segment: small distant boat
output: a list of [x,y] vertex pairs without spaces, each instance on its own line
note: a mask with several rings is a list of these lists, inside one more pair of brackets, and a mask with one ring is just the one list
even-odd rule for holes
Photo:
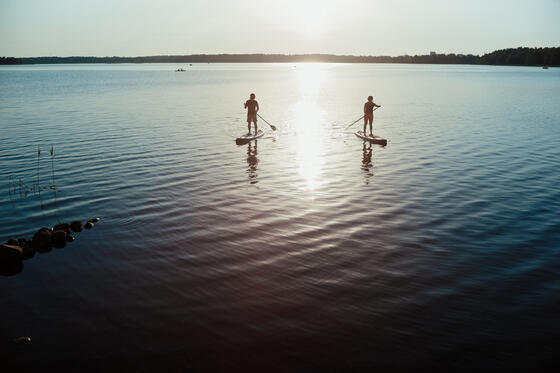
[[543,66],[542,69],[548,69],[548,66]]
[[180,68],[174,71],[178,72],[183,72],[187,70]]

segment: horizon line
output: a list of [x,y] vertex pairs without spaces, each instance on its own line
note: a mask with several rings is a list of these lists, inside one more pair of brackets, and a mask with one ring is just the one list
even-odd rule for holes
[[288,57],[309,56],[313,55],[318,56],[343,57],[377,57],[388,58],[423,56],[437,55],[442,56],[452,55],[461,56],[482,56],[496,52],[515,49],[543,49],[560,48],[560,46],[530,47],[524,47],[522,46],[498,49],[481,54],[448,52],[450,53],[433,51],[429,51],[425,54],[411,54],[387,55],[381,54],[377,55],[369,54],[343,54],[319,52],[295,53],[264,53],[260,52],[250,53],[202,53],[180,54],[165,54],[143,55],[93,55],[44,55],[23,57],[0,55],[5,58],[17,58],[21,59],[40,58],[138,58],[161,57],[179,57],[202,56],[283,56]]

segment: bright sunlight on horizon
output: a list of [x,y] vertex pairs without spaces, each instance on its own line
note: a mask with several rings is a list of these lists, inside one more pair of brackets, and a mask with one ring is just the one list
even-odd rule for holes
[[117,2],[106,0],[72,2],[61,0],[44,1],[32,0],[3,0],[0,4],[0,55],[22,57],[43,56],[125,56],[244,53],[281,53],[285,54],[318,53],[365,55],[384,55],[425,54],[429,52],[482,54],[493,50],[520,46],[533,47],[558,46],[560,39],[560,27],[556,19],[560,11],[560,1],[546,0],[536,2],[523,0],[512,3],[504,0],[457,2],[430,0],[420,3],[410,0],[385,1],[329,0],[286,0],[281,2],[266,0],[241,0],[232,3],[224,0],[193,1],[163,0],[158,2],[122,0]]

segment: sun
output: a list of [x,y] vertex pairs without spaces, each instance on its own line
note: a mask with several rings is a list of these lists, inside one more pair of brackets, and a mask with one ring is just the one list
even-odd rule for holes
[[319,34],[322,29],[323,23],[322,19],[318,16],[313,16],[309,17],[306,17],[302,20],[303,30],[307,35],[311,34],[312,35]]
[[291,2],[292,8],[292,13],[299,22],[298,23],[301,28],[302,34],[310,36],[315,35],[320,33],[324,27],[327,14],[327,11],[324,2],[312,0],[302,0]]

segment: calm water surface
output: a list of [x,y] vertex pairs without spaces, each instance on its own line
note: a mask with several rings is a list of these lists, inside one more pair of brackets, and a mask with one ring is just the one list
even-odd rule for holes
[[[102,217],[93,230],[80,233],[74,243],[27,260],[20,274],[0,278],[0,349],[4,361],[14,361],[23,370],[102,371],[127,369],[133,371],[383,371],[412,370],[471,371],[478,368],[538,370],[555,359],[560,345],[560,110],[560,70],[554,68],[409,65],[283,64],[196,64],[192,66],[148,64],[140,65],[78,65],[1,67],[0,72],[0,240],[31,236],[36,229],[65,221]],[[242,103],[255,91],[264,118],[278,127],[259,140],[238,146],[233,139],[247,131]],[[344,126],[361,116],[363,104],[370,93],[382,107],[375,112],[374,132],[389,140],[386,147],[365,144]],[[31,335],[31,344],[14,345],[13,337]],[[27,191],[38,181],[42,193]]]

